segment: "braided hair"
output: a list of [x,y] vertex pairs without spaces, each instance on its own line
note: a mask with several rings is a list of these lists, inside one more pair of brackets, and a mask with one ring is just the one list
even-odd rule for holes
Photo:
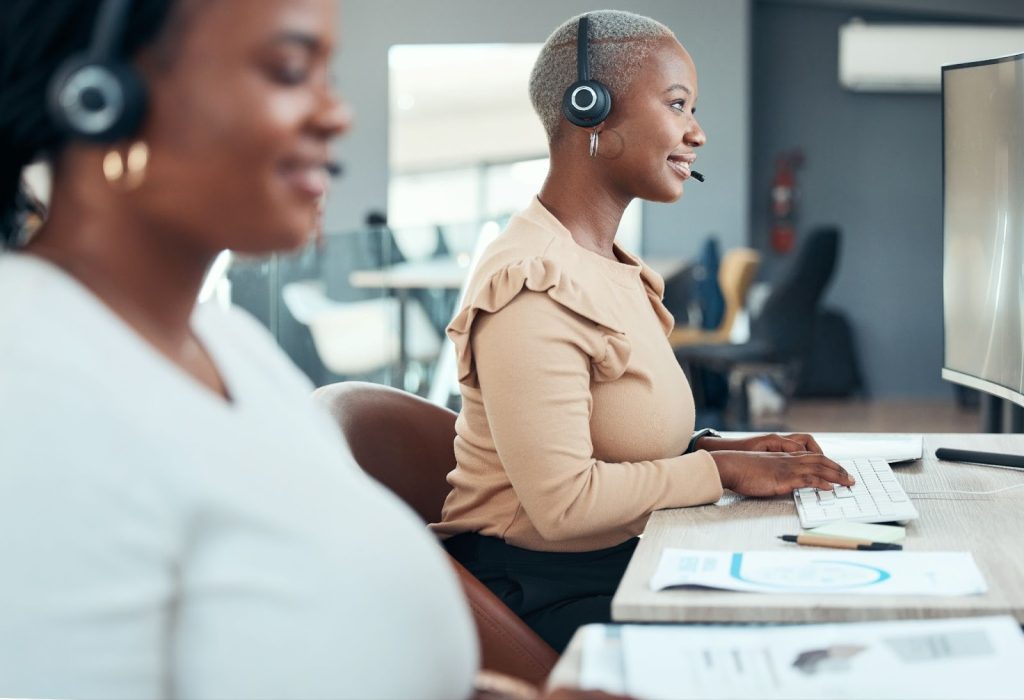
[[[46,91],[51,77],[63,61],[73,55],[87,50],[101,0],[3,0],[0,10],[0,249],[17,244],[25,216],[32,212],[34,201],[21,187],[22,169],[39,157],[53,158],[64,148],[67,139],[51,120],[47,108]],[[167,20],[170,8],[178,0],[138,0],[133,3],[126,23],[123,46],[124,55],[132,56],[156,39]]]

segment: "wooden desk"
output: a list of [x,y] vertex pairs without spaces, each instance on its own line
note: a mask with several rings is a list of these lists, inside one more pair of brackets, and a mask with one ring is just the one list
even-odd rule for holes
[[654,512],[614,598],[611,613],[616,621],[738,622],[797,623],[964,616],[1008,613],[1024,623],[1024,487],[992,495],[913,495],[919,491],[958,490],[983,491],[1024,483],[1024,471],[937,461],[933,453],[938,446],[1024,454],[1024,435],[935,434],[924,436],[924,459],[893,468],[921,517],[908,523],[905,550],[971,551],[990,589],[982,596],[946,597],[805,595],[743,593],[686,589],[651,592],[649,583],[664,547],[724,550],[768,550],[792,546],[776,540],[777,535],[798,533],[799,524],[792,498],[745,499],[728,506],[707,506]]

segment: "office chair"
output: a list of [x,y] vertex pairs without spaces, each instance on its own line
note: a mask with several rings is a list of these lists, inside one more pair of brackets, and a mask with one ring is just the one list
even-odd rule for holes
[[[342,382],[321,387],[314,392],[314,398],[325,406],[338,424],[358,464],[369,474],[401,498],[426,522],[439,522],[443,503],[450,489],[445,477],[455,465],[454,447],[456,413],[416,396],[387,386],[360,382]],[[496,596],[457,561],[449,556],[472,610],[480,642],[483,668],[516,677],[541,686],[557,660],[557,654]]]
[[[309,328],[318,357],[327,369],[339,376],[365,375],[397,364],[400,354],[400,336],[401,301],[395,297],[383,296],[353,301],[338,301],[328,298],[325,284],[319,280],[305,279],[284,284],[280,294],[292,318]],[[406,305],[407,354],[410,361],[431,362],[438,356],[441,341],[426,312],[417,300],[411,298]]]
[[760,263],[760,254],[751,248],[735,248],[729,250],[723,257],[718,273],[718,282],[724,298],[725,306],[722,320],[716,328],[710,330],[689,326],[676,326],[669,335],[669,341],[674,349],[689,345],[728,343],[733,325],[739,312],[743,309],[748,291],[757,273]]
[[820,301],[837,263],[840,234],[836,227],[822,227],[812,232],[801,247],[792,263],[782,274],[770,293],[759,316],[752,321],[750,341],[742,344],[705,344],[682,346],[675,350],[677,359],[692,372],[698,367],[725,373],[729,379],[729,401],[737,423],[734,429],[746,429],[750,420],[747,400],[747,383],[752,377],[767,374],[779,377],[784,388],[795,382],[800,366],[810,347]]

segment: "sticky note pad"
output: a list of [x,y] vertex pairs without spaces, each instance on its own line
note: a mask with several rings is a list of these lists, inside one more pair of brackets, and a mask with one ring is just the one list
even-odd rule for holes
[[890,543],[905,538],[906,531],[904,527],[899,526],[839,521],[804,531],[812,534],[885,543]]

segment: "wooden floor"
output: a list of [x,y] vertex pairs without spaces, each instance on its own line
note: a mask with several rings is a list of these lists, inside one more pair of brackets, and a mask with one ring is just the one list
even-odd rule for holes
[[805,432],[893,432],[938,433],[976,432],[981,431],[981,415],[979,410],[959,407],[954,400],[917,400],[903,399],[875,400],[797,399],[792,401],[782,415],[763,418],[760,424],[767,428],[782,425],[787,429]]

